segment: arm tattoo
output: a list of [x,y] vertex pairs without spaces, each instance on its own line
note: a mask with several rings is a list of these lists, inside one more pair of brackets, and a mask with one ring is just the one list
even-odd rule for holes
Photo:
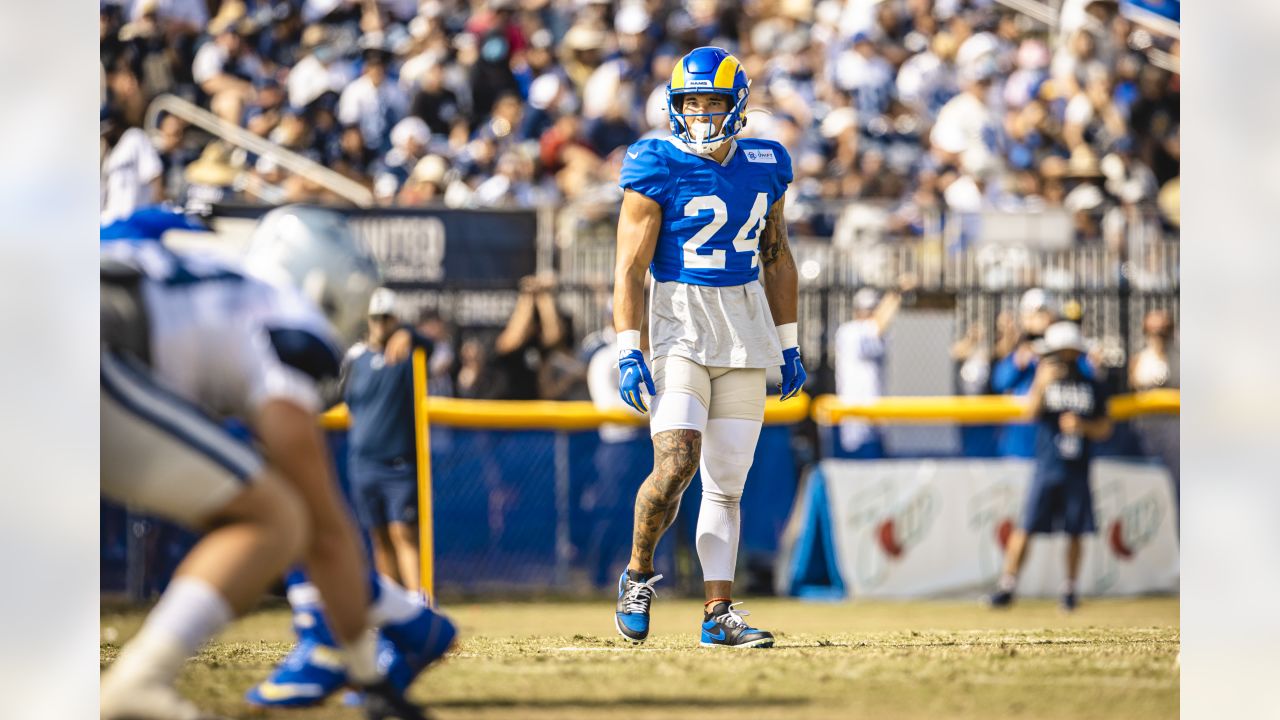
[[696,430],[678,429],[658,433],[653,437],[654,453],[654,468],[638,492],[635,506],[632,557],[642,567],[651,571],[656,544],[666,530],[673,524],[678,511],[681,497],[698,468],[700,456],[701,434]]
[[761,264],[768,270],[774,269],[774,265],[781,267],[793,267],[794,263],[789,246],[786,223],[783,214],[781,200],[770,211],[760,235],[760,250]]

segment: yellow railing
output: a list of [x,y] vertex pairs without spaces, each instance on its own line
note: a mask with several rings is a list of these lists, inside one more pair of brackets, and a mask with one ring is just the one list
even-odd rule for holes
[[[625,409],[599,410],[589,401],[530,401],[474,400],[440,397],[428,397],[424,404],[431,424],[465,428],[490,429],[584,430],[597,428],[605,422],[640,426],[648,424],[648,417],[637,415]],[[802,395],[782,403],[772,396],[766,401],[765,424],[786,424],[798,422],[809,416],[810,396]],[[328,430],[343,430],[349,428],[350,418],[345,405],[337,405],[322,416],[322,426]]]
[[[1024,415],[1024,402],[1020,397],[1003,396],[885,397],[872,403],[856,405],[844,404],[834,395],[822,395],[812,399],[803,394],[792,400],[781,402],[774,396],[766,401],[765,424],[790,424],[811,417],[820,424],[832,424],[847,418],[859,418],[878,423],[918,424],[997,424],[1020,421]],[[588,430],[606,423],[645,425],[648,419],[623,409],[600,410],[588,401],[528,401],[472,400],[429,396],[424,403],[431,424],[480,429]],[[1114,396],[1110,402],[1110,415],[1118,421],[1149,414],[1177,414],[1180,410],[1180,396],[1178,390],[1155,390],[1139,393]],[[341,430],[349,428],[350,419],[345,405],[338,405],[321,416],[324,429]]]
[[[812,418],[820,424],[829,425],[844,419],[857,418],[880,424],[999,424],[1022,421],[1026,416],[1025,398],[1005,395],[977,396],[887,397],[867,404],[844,404],[835,395],[821,395],[813,401]],[[1178,414],[1180,410],[1180,394],[1178,390],[1155,390],[1114,396],[1109,402],[1109,415],[1116,420],[1127,420],[1140,415],[1159,414]]]

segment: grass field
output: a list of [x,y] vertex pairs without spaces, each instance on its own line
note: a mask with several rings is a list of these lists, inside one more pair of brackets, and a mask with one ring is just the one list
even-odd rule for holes
[[[646,645],[634,648],[615,635],[609,601],[460,604],[446,609],[462,628],[462,641],[451,656],[420,678],[410,693],[443,719],[501,718],[562,719],[637,717],[707,720],[757,718],[983,718],[1172,718],[1178,715],[1179,606],[1176,597],[1087,601],[1075,615],[1064,615],[1049,601],[1023,601],[1011,611],[993,612],[973,602],[821,604],[775,599],[747,603],[755,621],[779,635],[777,648],[740,651],[699,648],[694,631],[701,613],[698,601],[662,599],[655,603],[654,633]],[[286,610],[261,610],[236,623],[183,671],[180,688],[204,707],[229,717],[322,720],[360,717],[336,699],[316,710],[264,712],[249,709],[239,698],[291,647]],[[141,622],[141,610],[103,611],[100,657],[104,667]]]

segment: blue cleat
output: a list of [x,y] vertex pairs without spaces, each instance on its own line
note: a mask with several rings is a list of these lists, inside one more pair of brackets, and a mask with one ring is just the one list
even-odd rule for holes
[[743,618],[748,612],[733,609],[741,603],[731,604],[723,601],[717,603],[705,613],[701,629],[700,645],[706,647],[761,648],[773,647],[775,639],[770,632],[750,627]]
[[307,707],[319,704],[346,683],[346,673],[341,654],[318,608],[297,609],[293,615],[293,628],[300,641],[277,667],[268,679],[249,690],[245,697],[250,704],[261,707]]
[[1078,605],[1078,600],[1075,592],[1067,592],[1062,595],[1060,606],[1064,612],[1074,612]]
[[381,635],[389,641],[402,660],[402,668],[394,662],[388,667],[388,676],[395,683],[398,674],[409,673],[409,682],[434,662],[442,658],[452,646],[457,635],[457,628],[447,617],[423,605],[415,616],[401,623],[384,625],[381,629]]
[[[315,706],[322,703],[332,694],[347,684],[345,667],[339,650],[318,609],[311,608],[294,612],[293,627],[300,641],[268,679],[248,691],[245,698],[250,704],[260,707],[279,707],[294,708]],[[390,640],[381,635],[378,642],[377,663],[392,686],[401,692],[406,690],[418,674]],[[361,698],[357,692],[347,698],[347,704],[359,705]]]
[[629,570],[625,570],[619,578],[618,597],[615,614],[615,625],[620,635],[636,644],[646,641],[649,631],[650,609],[652,601],[656,594],[653,585],[664,576],[659,574],[646,578],[638,574],[633,577]]

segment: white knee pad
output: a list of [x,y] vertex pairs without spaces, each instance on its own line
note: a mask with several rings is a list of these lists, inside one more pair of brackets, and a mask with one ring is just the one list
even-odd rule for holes
[[715,418],[708,421],[702,444],[701,463],[702,496],[697,527],[696,546],[706,581],[732,581],[735,573],[740,526],[739,505],[748,472],[751,466],[761,426],[759,421],[733,418]]

